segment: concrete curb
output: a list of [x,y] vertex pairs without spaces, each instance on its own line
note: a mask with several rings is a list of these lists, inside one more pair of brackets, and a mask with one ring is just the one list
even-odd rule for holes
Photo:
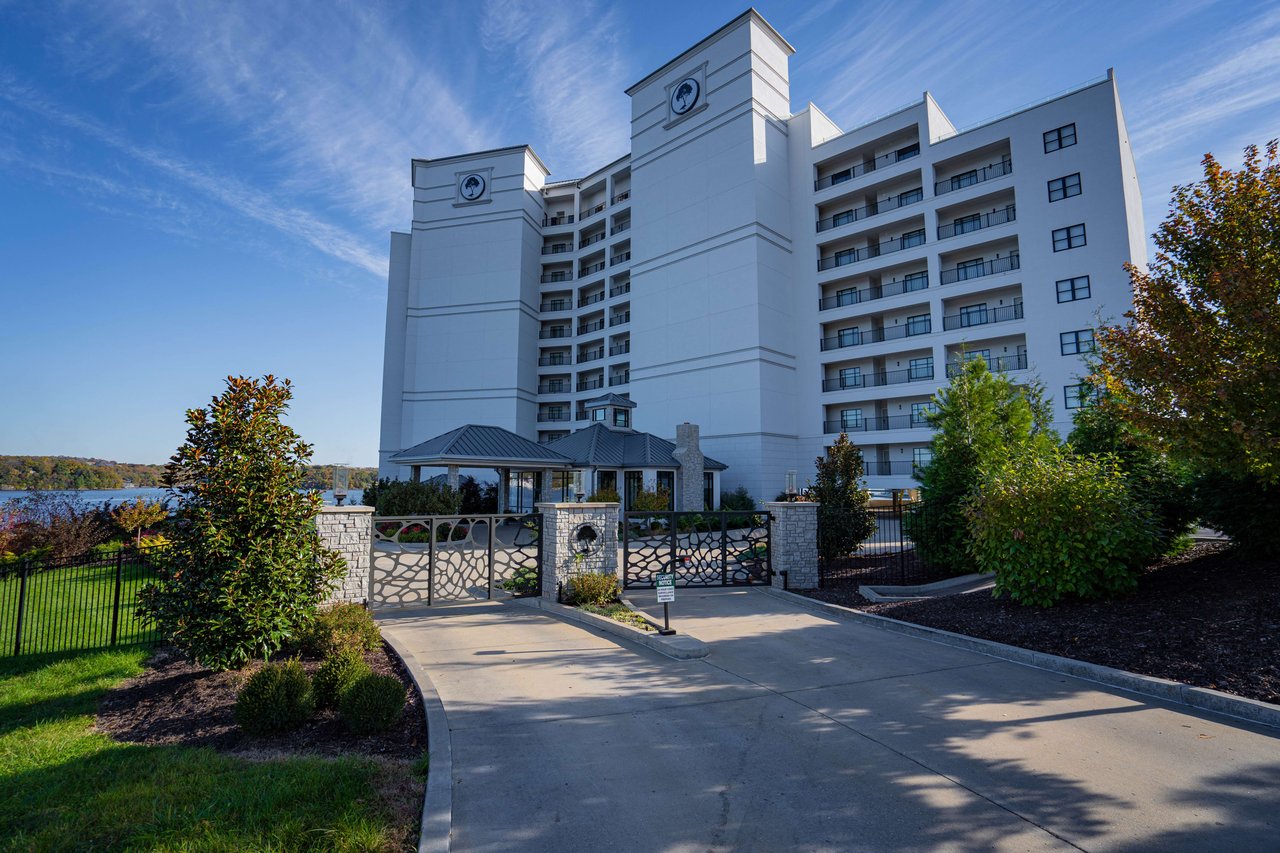
[[383,638],[403,663],[418,687],[428,728],[428,743],[429,765],[422,812],[421,828],[417,849],[420,853],[448,853],[451,842],[452,804],[452,770],[451,739],[447,716],[435,686],[412,652],[405,647],[386,626],[381,626]]
[[672,636],[663,636],[656,632],[645,632],[612,619],[535,597],[509,599],[503,603],[540,610],[552,617],[568,622],[583,624],[619,638],[633,642],[676,660],[692,660],[705,658],[710,651],[706,644],[687,634],[679,634]]
[[765,593],[782,598],[804,609],[877,628],[983,654],[1036,668],[1069,675],[1164,701],[1280,729],[1280,706],[1207,688],[1201,688],[1170,680],[1126,671],[901,621],[813,599],[796,593],[769,588],[761,588]]

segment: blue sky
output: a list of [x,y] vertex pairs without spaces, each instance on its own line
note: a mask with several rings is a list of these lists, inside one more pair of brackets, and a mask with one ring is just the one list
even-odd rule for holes
[[[0,0],[0,450],[0,454],[82,455],[136,462],[163,462],[184,437],[183,409],[207,401],[227,374],[274,374],[293,378],[297,390],[291,422],[315,446],[317,462],[376,463],[388,231],[410,224],[409,160],[519,143],[532,143],[558,179],[575,177],[626,153],[629,111],[623,89],[744,10],[742,3],[477,0],[473,2],[21,2]],[[1280,3],[1186,2],[762,2],[757,7],[798,50],[791,63],[793,110],[812,100],[845,129],[932,92],[957,126],[971,125],[1096,77],[1115,66],[1137,161],[1149,233],[1163,217],[1171,185],[1196,179],[1205,151],[1236,163],[1244,146],[1280,135]]]

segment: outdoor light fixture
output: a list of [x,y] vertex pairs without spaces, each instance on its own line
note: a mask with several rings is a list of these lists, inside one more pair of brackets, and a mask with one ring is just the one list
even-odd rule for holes
[[582,503],[585,496],[584,481],[584,472],[576,469],[573,473],[573,490],[576,496],[576,502]]
[[796,470],[788,470],[786,473],[785,488],[785,493],[789,495],[793,495],[797,494],[797,474]]
[[350,470],[344,466],[335,466],[333,472],[333,490],[337,506],[342,506],[344,501],[348,495]]

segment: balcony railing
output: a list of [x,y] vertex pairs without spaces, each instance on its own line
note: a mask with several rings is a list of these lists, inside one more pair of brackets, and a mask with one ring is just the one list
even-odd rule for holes
[[627,251],[610,258],[609,265],[612,266],[629,261],[631,258],[631,252]]
[[892,281],[886,284],[876,285],[853,289],[848,292],[819,299],[819,310],[824,310],[851,305],[905,293],[927,289],[928,285],[927,273],[912,274],[901,280]]
[[579,270],[579,277],[585,277],[605,269],[606,264],[603,260],[595,264],[584,266]]
[[609,326],[611,327],[628,323],[630,319],[630,312],[628,311],[617,314],[609,318]]
[[629,340],[622,343],[610,346],[608,352],[610,356],[613,356],[630,353],[630,345]]
[[588,420],[589,416],[588,412],[584,409],[582,410],[578,410],[575,414],[575,421],[583,421]]
[[545,312],[550,312],[572,310],[572,300],[551,300],[540,303],[539,310]]
[[538,362],[538,366],[567,366],[572,364],[570,357],[566,354],[554,354],[554,355],[539,357]]
[[579,215],[579,220],[580,222],[604,210],[607,205],[603,202],[592,207],[582,210]]
[[544,255],[549,255],[567,253],[572,251],[572,246],[569,244],[556,244],[549,246],[544,246],[541,253]]
[[1016,206],[1011,204],[1002,209],[975,217],[962,219],[950,224],[937,226],[938,240],[944,239],[1008,223],[1016,220]]
[[576,387],[576,391],[584,391],[593,390],[605,387],[604,378],[597,378],[599,379],[583,380],[577,382]]
[[578,245],[579,249],[584,248],[595,243],[602,241],[606,238],[606,233],[602,231],[580,241]]
[[581,324],[577,328],[577,335],[585,334],[603,329],[605,326],[605,322],[603,318],[597,320]]
[[537,417],[538,422],[569,422],[570,419],[568,413],[558,412],[540,412]]
[[568,214],[563,213],[553,216],[544,215],[543,224],[544,227],[553,226],[558,226],[572,224],[576,221],[573,214]]
[[631,291],[631,286],[629,280],[609,289],[609,296],[612,297],[628,293]]
[[851,376],[829,378],[823,381],[823,392],[856,389],[934,380],[934,369],[930,366],[887,371],[870,371]]
[[601,359],[604,357],[605,351],[604,346],[600,348],[580,353],[577,360],[579,364]]
[[626,371],[609,377],[609,386],[611,387],[629,383],[630,371]]
[[1004,160],[999,163],[989,165],[980,169],[974,169],[935,183],[935,196],[944,194],[1006,175],[1012,172],[1011,160]]
[[845,211],[817,221],[816,228],[820,232],[868,218],[875,215],[908,206],[923,201],[923,189],[918,189],[876,201],[862,207]]
[[819,259],[818,264],[818,271],[826,270],[893,253],[925,244],[926,240],[923,229],[891,240],[861,248],[844,250],[832,256]]
[[573,278],[572,273],[568,271],[556,271],[558,272],[545,273],[540,276],[540,282],[544,283],[571,281]]
[[630,199],[631,194],[629,189],[620,192],[611,198],[611,204],[615,204]]
[[539,337],[541,339],[566,338],[571,337],[571,330],[567,327],[554,327],[540,330]]
[[[985,357],[989,370],[993,372],[1004,372],[1027,369],[1027,355],[1024,353],[1013,356]],[[948,378],[958,375],[963,369],[963,361],[957,359],[946,366],[946,374]],[[965,362],[973,359],[964,359]]]
[[578,307],[584,307],[603,301],[606,297],[605,292],[602,290],[589,296],[581,297],[578,301]]
[[979,309],[943,317],[943,330],[952,330],[1008,321],[1023,319],[1024,313],[1023,304],[1019,302],[1009,306],[1001,306],[989,309],[984,307]]
[[537,388],[539,394],[558,393],[568,393],[569,387],[568,383],[562,381],[539,384]]
[[612,227],[610,231],[611,236],[630,230],[631,226],[631,222],[628,220]]
[[855,331],[850,335],[821,338],[821,350],[825,351],[844,348],[931,333],[931,318],[924,317],[918,320],[888,327],[875,328],[865,331]]
[[880,168],[918,156],[920,152],[918,143],[881,156],[869,161],[865,161],[817,180],[814,186],[816,192],[831,186],[843,183]]
[[830,420],[824,422],[824,434],[850,433],[907,429],[931,429],[927,420],[921,415],[908,414],[904,415],[865,417],[857,420],[849,419]]
[[894,461],[869,460],[864,462],[864,473],[868,476],[910,476],[919,478],[919,470],[913,461]]
[[940,276],[941,284],[945,285],[975,278],[983,277],[1019,269],[1020,265],[1020,258],[1018,253],[1012,253],[1004,258],[999,258],[981,263],[967,264],[961,264],[954,268],[942,270]]

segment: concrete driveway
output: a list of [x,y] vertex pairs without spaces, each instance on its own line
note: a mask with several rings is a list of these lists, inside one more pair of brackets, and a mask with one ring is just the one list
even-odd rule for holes
[[1081,680],[821,616],[757,590],[679,591],[672,622],[712,646],[707,660],[677,662],[518,606],[485,602],[379,617],[429,672],[448,714],[453,756],[453,849],[486,851],[965,850],[1280,851],[1280,732],[1193,713]]

